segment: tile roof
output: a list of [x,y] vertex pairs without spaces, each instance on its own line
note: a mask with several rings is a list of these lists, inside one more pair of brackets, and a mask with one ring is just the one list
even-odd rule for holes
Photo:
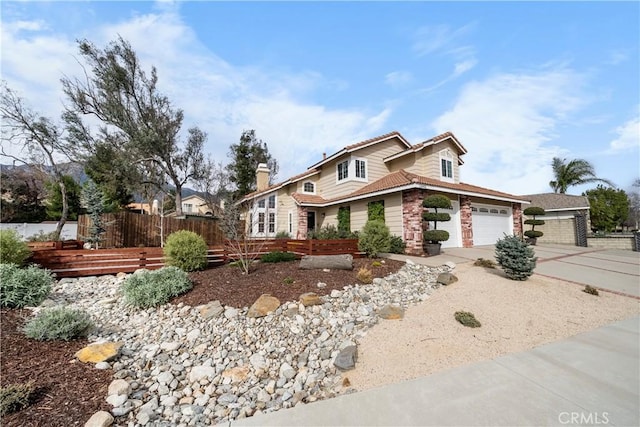
[[579,196],[556,193],[543,193],[539,194],[525,195],[519,197],[528,200],[530,200],[532,205],[541,207],[546,210],[550,211],[557,210],[584,209],[589,209],[589,202],[586,196]]
[[391,137],[396,136],[402,140],[404,140],[401,134],[397,131],[393,131],[388,133],[372,138],[353,144],[344,147],[345,150],[350,150],[373,143],[378,141],[387,139]]
[[292,195],[298,204],[308,204],[321,205],[339,203],[340,201],[363,197],[375,193],[413,185],[419,184],[451,190],[460,193],[472,193],[481,196],[487,196],[502,199],[526,201],[524,197],[514,195],[464,183],[450,183],[417,175],[401,169],[401,170],[388,174],[382,178],[371,183],[349,194],[331,199],[325,199],[319,196],[295,193]]

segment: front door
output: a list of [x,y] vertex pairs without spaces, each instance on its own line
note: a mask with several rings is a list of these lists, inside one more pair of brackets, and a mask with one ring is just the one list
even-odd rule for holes
[[314,231],[316,227],[316,212],[314,211],[307,211],[307,232],[310,233]]

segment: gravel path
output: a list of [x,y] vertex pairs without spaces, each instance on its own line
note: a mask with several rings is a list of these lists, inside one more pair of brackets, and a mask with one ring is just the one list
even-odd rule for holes
[[[598,298],[581,291],[585,287],[536,275],[524,282],[512,281],[505,278],[501,271],[474,267],[470,262],[457,266],[454,272],[460,280],[456,283],[439,289],[427,300],[408,309],[403,320],[382,320],[359,341],[357,368],[344,374],[356,390],[363,390],[415,378],[457,366],[494,358],[504,354],[522,351],[640,314],[640,300],[602,292]],[[454,312],[471,311],[482,324],[481,328],[466,328],[454,320]]]

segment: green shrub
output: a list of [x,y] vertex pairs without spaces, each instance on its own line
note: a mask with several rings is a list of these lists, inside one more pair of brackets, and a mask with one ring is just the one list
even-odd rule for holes
[[584,292],[595,296],[599,296],[599,292],[598,291],[596,288],[589,285],[586,285],[583,291]]
[[389,251],[390,253],[399,254],[405,254],[406,244],[401,237],[395,235],[390,237],[390,247]]
[[41,341],[50,340],[61,340],[68,341],[75,338],[85,336],[93,326],[90,316],[82,310],[65,307],[56,307],[44,310],[26,324],[24,328],[25,335],[30,338]]
[[34,383],[31,381],[26,383],[14,384],[0,387],[0,417],[13,412],[18,411],[28,406],[29,406],[31,397],[35,390]]
[[283,284],[291,284],[295,283],[295,281],[294,279],[290,277],[287,277],[283,279]]
[[533,271],[536,266],[536,260],[535,253],[532,247],[518,237],[505,235],[503,239],[498,240],[496,244],[496,261],[505,272],[508,278],[515,280],[525,280],[534,273]]
[[294,253],[289,252],[273,251],[275,252],[270,252],[261,256],[261,261],[267,263],[273,263],[293,261],[297,258]]
[[451,201],[447,196],[440,194],[435,194],[425,197],[422,203],[423,208],[432,209],[435,211],[423,212],[422,217],[424,221],[430,222],[434,222],[434,228],[424,232],[423,235],[423,239],[425,242],[438,243],[449,239],[449,233],[444,230],[437,230],[437,222],[445,222],[451,219],[450,215],[447,213],[438,212],[438,209],[452,209]]
[[359,236],[358,246],[359,250],[366,253],[370,257],[377,257],[379,253],[388,252],[390,248],[390,244],[391,236],[388,228],[381,220],[375,220],[373,221],[368,221],[363,228],[363,229]]
[[285,231],[280,231],[276,233],[275,239],[291,239],[291,237],[289,233]]
[[22,308],[26,306],[38,306],[50,293],[54,278],[50,271],[34,266],[30,266],[22,269],[15,264],[0,264],[0,306],[14,308]]
[[31,254],[31,251],[25,242],[22,241],[20,236],[14,229],[5,229],[0,231],[0,263],[15,264],[21,266]]
[[128,276],[123,285],[123,291],[126,302],[134,306],[141,308],[155,307],[168,302],[171,298],[179,295],[191,289],[193,285],[188,276],[184,271],[176,267],[171,266],[152,271],[144,271]]
[[481,327],[481,323],[476,319],[473,313],[463,311],[459,311],[454,314],[455,319],[464,326],[474,328]]
[[546,214],[546,212],[542,207],[532,206],[524,209],[523,213],[528,216],[532,216],[532,219],[526,219],[523,223],[527,225],[531,225],[531,229],[524,232],[524,236],[531,238],[538,238],[543,236],[543,232],[534,229],[536,225],[544,225],[546,221],[542,220],[536,219],[536,216],[542,216]]
[[55,241],[56,239],[56,232],[54,231],[45,234],[43,230],[39,230],[38,234],[33,235],[27,238],[28,243],[29,242],[46,242]]
[[207,256],[208,248],[204,238],[193,232],[185,230],[180,230],[169,235],[163,250],[165,256],[167,265],[177,267],[187,272],[203,269],[207,266]]
[[344,239],[357,238],[356,234],[343,229],[339,229],[335,226],[331,224],[319,228],[319,230],[315,230],[309,235],[310,239],[319,240],[329,240]]
[[338,226],[338,230],[340,233],[349,234],[351,229],[350,218],[350,206],[343,206],[338,208],[337,216]]
[[492,260],[480,258],[479,258],[474,262],[474,266],[479,266],[487,268],[495,269],[496,263]]

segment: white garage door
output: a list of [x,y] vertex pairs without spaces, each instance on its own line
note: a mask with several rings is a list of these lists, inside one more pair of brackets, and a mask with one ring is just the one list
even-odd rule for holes
[[497,240],[503,238],[505,234],[509,235],[513,234],[513,228],[512,215],[510,207],[502,206],[472,204],[472,215],[473,237],[474,246],[487,245],[495,244]]
[[[447,241],[441,242],[442,248],[461,247],[461,231],[459,209],[459,202],[455,201],[451,201],[452,209],[438,209],[438,212],[445,212],[450,214],[452,220],[445,222],[438,222],[437,227],[440,229],[448,231],[450,236]],[[428,228],[433,229],[433,223],[431,221]]]

